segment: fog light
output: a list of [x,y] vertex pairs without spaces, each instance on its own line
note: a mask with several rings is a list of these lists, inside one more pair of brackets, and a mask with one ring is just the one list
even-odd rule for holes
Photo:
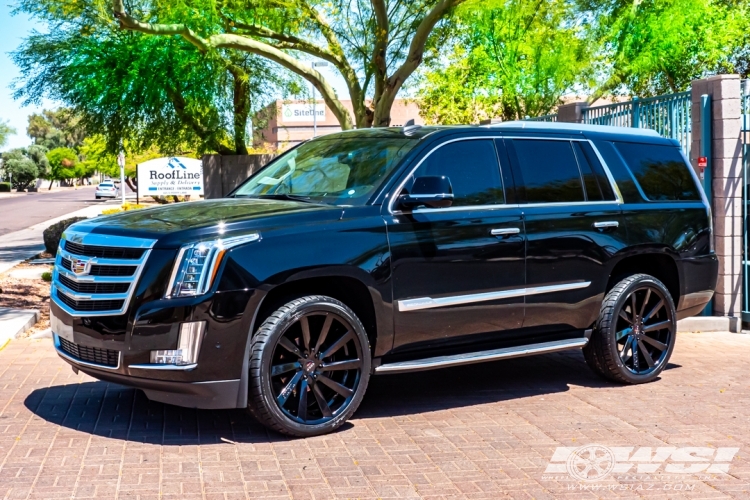
[[163,364],[186,365],[197,363],[197,360],[205,328],[205,321],[182,323],[180,328],[178,348],[173,350],[161,350],[151,351],[150,356],[150,362],[156,364]]

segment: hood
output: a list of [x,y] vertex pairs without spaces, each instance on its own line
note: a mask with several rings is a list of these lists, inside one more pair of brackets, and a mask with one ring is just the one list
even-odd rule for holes
[[158,247],[180,245],[182,240],[254,229],[263,227],[307,223],[340,218],[342,211],[340,207],[296,201],[242,198],[213,200],[170,204],[152,208],[129,211],[107,216],[100,216],[77,223],[71,229],[84,232],[139,237],[159,240]]

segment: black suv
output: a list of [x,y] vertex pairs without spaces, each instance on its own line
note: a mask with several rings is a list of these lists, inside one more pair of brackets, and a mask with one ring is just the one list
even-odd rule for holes
[[711,211],[698,181],[677,143],[646,130],[565,124],[518,122],[490,126],[390,128],[348,131],[310,140],[278,157],[224,199],[178,204],[77,222],[64,235],[57,257],[52,288],[51,320],[56,350],[74,368],[99,379],[141,388],[151,400],[198,408],[248,408],[257,419],[275,430],[300,437],[335,430],[357,410],[372,375],[417,371],[578,348],[594,372],[619,383],[643,383],[657,378],[674,349],[677,319],[699,313],[712,298],[719,265],[712,247]]

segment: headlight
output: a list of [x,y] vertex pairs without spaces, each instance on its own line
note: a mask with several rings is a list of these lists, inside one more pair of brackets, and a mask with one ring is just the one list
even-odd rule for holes
[[166,298],[172,298],[201,295],[206,293],[210,288],[225,252],[233,247],[260,239],[260,233],[252,234],[238,237],[199,242],[185,246],[181,248],[174,266],[166,294]]

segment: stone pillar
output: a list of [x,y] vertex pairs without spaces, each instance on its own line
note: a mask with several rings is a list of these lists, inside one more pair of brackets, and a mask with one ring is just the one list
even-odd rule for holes
[[692,82],[692,128],[691,163],[698,173],[697,161],[701,150],[701,95],[711,95],[711,116],[712,144],[711,151],[712,187],[712,205],[715,249],[719,259],[719,274],[714,304],[714,315],[741,318],[743,232],[742,207],[742,180],[741,100],[740,79],[738,75],[718,75]]
[[585,101],[577,101],[559,106],[557,112],[557,122],[576,123],[583,123],[583,110],[590,105]]

